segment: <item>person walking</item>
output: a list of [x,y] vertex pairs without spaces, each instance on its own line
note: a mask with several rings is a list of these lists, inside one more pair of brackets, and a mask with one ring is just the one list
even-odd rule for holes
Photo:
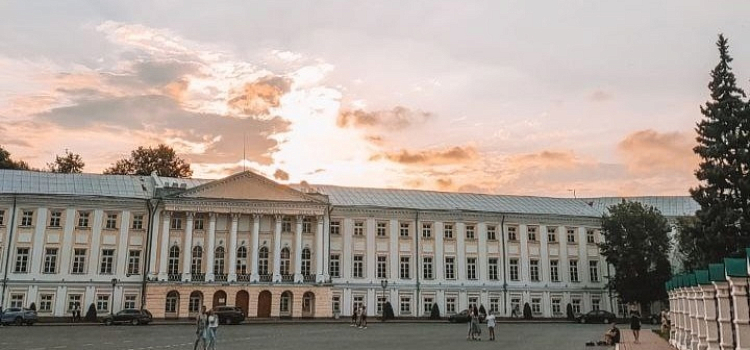
[[76,302],[73,311],[73,322],[80,322],[81,318],[81,316],[80,303]]
[[354,305],[353,308],[351,318],[351,322],[350,326],[354,326],[354,327],[358,326],[358,309],[356,305]]
[[194,345],[194,350],[198,350],[199,343],[201,343],[200,350],[205,350],[207,346],[207,319],[206,310],[205,306],[201,306],[200,312],[196,318],[196,339]]
[[360,308],[359,313],[360,323],[359,328],[364,329],[368,328],[367,327],[367,322],[366,305],[364,304],[362,304]]
[[490,342],[495,340],[495,331],[494,333],[495,327],[495,320],[496,318],[493,311],[490,311],[489,315],[486,318],[488,328],[489,338]]
[[473,309],[471,321],[472,326],[473,340],[481,340],[481,330],[479,325],[480,321],[479,314],[479,309],[475,306],[474,305]]
[[633,333],[634,339],[634,343],[639,343],[639,333],[641,326],[640,314],[636,311],[632,311],[634,312],[631,312],[630,323],[630,327]]
[[212,309],[208,314],[207,322],[207,326],[208,342],[207,349],[214,350],[216,349],[217,337],[217,333],[219,325],[219,318]]

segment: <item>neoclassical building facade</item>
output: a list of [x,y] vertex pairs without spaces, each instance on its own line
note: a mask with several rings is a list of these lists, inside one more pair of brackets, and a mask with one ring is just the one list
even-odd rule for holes
[[[536,317],[564,317],[568,303],[577,312],[618,308],[616,298],[606,287],[606,278],[612,274],[596,245],[602,238],[598,224],[605,205],[614,199],[603,198],[587,200],[327,186],[285,186],[248,171],[217,180],[181,179],[150,176],[63,174],[0,170],[0,263],[2,307],[35,305],[41,316],[64,317],[78,304],[85,311],[92,303],[100,314],[144,306],[157,317],[182,318],[193,316],[202,306],[234,305],[243,309],[249,317],[328,317],[351,314],[352,309],[364,303],[370,316],[379,314],[385,301],[390,302],[397,317],[427,316],[435,305],[443,315],[459,312],[474,303],[505,317],[528,302]],[[648,197],[640,200],[653,202],[668,215],[690,215],[695,206],[687,197]]]

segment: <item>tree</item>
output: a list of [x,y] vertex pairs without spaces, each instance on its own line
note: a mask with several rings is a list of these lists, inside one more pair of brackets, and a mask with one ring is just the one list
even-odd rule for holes
[[155,171],[159,176],[184,178],[192,176],[192,171],[189,163],[178,157],[172,148],[163,144],[159,144],[156,148],[150,148],[138,147],[138,149],[132,151],[129,158],[119,160],[109,168],[104,170],[104,174],[137,175],[149,175]]
[[94,303],[91,303],[85,315],[85,321],[90,322],[96,322],[98,321],[97,316],[97,312],[96,307]]
[[82,173],[83,168],[85,164],[79,155],[66,150],[63,157],[56,155],[54,162],[47,164],[48,170],[54,173]]
[[29,170],[29,167],[27,163],[23,161],[16,161],[12,160],[9,152],[0,146],[0,169],[23,170]]
[[573,310],[572,304],[568,303],[566,307],[566,316],[567,320],[574,320],[575,318],[575,314]]
[[717,42],[720,60],[711,73],[711,80],[708,86],[710,91],[710,100],[700,109],[704,117],[696,126],[698,144],[693,150],[701,159],[698,169],[695,174],[700,183],[698,187],[690,190],[691,195],[701,208],[696,212],[697,222],[692,226],[687,226],[680,232],[679,243],[688,245],[678,250],[695,253],[687,256],[684,262],[686,266],[704,266],[708,263],[717,261],[750,246],[750,106],[743,100],[746,96],[744,91],[737,86],[735,76],[730,66],[732,60],[728,51],[728,40],[721,34]]
[[525,303],[524,305],[523,314],[524,319],[528,320],[532,319],[532,312],[529,303]]
[[390,319],[394,319],[395,317],[394,311],[392,306],[390,302],[386,302],[383,307],[383,314],[382,321],[384,321]]
[[434,320],[438,320],[441,318],[439,308],[437,304],[432,304],[431,311],[429,318],[429,319]]
[[37,310],[36,305],[34,302],[32,302],[29,307],[29,309],[36,311]]
[[600,249],[607,262],[614,266],[615,276],[608,281],[609,287],[615,290],[624,302],[638,302],[643,305],[649,302],[666,298],[664,283],[671,277],[671,269],[668,257],[671,244],[668,234],[671,229],[665,217],[656,208],[649,206],[645,206],[638,202],[623,201],[619,204],[610,206],[602,218],[602,232],[605,238],[604,243],[599,244]]

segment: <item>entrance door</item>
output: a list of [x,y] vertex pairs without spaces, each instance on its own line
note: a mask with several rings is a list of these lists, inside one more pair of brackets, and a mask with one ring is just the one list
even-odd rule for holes
[[302,317],[314,317],[315,305],[315,296],[311,291],[310,293],[309,291],[304,293],[303,297],[302,310]]
[[243,290],[244,291],[241,291],[237,292],[235,305],[243,310],[244,315],[248,316],[249,304],[249,296],[248,292]]
[[262,291],[258,297],[258,318],[266,318],[270,317],[271,313],[271,306],[272,296],[269,291]]

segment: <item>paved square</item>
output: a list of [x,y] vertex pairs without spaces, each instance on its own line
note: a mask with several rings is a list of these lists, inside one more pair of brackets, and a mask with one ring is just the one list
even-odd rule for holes
[[[454,350],[468,347],[482,349],[553,349],[558,350],[585,349],[585,341],[600,338],[608,326],[604,325],[583,325],[570,323],[510,324],[499,324],[496,330],[496,342],[487,341],[487,328],[483,326],[482,335],[483,341],[466,341],[467,324],[431,323],[372,323],[368,329],[358,329],[347,324],[302,323],[298,324],[246,324],[234,326],[220,326],[218,334],[218,349],[222,350],[267,348],[287,350],[348,349],[364,350],[373,349],[427,349],[432,350],[447,349]],[[30,327],[0,327],[0,348],[4,350],[47,350],[51,349],[94,350],[125,350],[192,349],[194,338],[194,327],[185,325],[113,326],[50,326],[37,325]]]

